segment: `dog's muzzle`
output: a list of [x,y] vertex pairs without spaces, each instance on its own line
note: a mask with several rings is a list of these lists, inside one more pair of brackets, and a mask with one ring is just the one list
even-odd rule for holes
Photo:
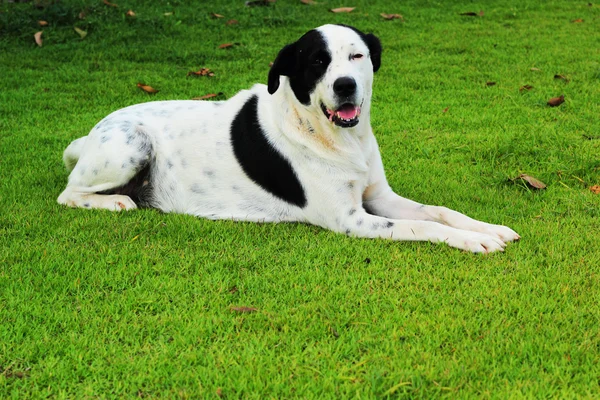
[[336,125],[343,128],[347,128],[356,126],[359,122],[359,119],[361,111],[361,107],[350,103],[344,103],[338,108],[334,110],[328,109],[321,101],[321,108],[325,116],[332,122]]

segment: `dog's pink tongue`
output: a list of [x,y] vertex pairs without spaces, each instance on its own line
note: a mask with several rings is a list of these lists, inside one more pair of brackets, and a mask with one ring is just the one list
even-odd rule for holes
[[344,105],[336,112],[338,116],[344,119],[349,120],[354,119],[358,114],[360,110],[360,108],[352,105]]

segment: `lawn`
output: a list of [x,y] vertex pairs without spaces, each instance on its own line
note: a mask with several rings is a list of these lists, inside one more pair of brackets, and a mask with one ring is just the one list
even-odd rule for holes
[[[368,398],[600,398],[600,195],[589,189],[600,183],[600,6],[586,1],[354,1],[320,0],[309,6],[294,0],[280,0],[268,6],[247,7],[242,0],[146,2],[139,0],[114,0],[116,8],[99,0],[40,0],[0,5],[0,398]],[[424,203],[443,205],[488,222],[509,225],[523,237],[500,254],[474,255],[442,245],[355,239],[303,224],[256,224],[206,220],[148,210],[118,213],[70,209],[55,203],[68,178],[61,159],[64,148],[110,112],[127,105],[154,100],[188,99],[214,93],[225,99],[265,78],[278,50],[312,28],[327,23],[345,23],[376,34],[383,43],[382,67],[375,77],[372,122],[391,186],[400,194]],[[531,175],[548,185],[544,190],[533,189],[516,176]],[[564,95],[565,102],[556,108],[547,105],[548,99]],[[331,13],[329,8],[354,5],[352,13]],[[160,90],[151,96],[138,88],[139,82]],[[379,13],[401,13],[404,19],[384,20]],[[209,67],[216,76],[186,76]],[[33,39],[37,31],[43,31],[41,48]]]

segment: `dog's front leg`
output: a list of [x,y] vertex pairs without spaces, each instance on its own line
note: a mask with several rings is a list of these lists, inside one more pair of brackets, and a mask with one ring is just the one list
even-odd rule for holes
[[445,207],[439,206],[424,205],[402,197],[396,194],[390,189],[383,194],[375,198],[369,200],[365,199],[364,206],[368,211],[376,215],[397,219],[403,219],[429,221],[435,222],[459,229],[482,233],[499,238],[504,242],[509,242],[521,238],[516,232],[505,226],[491,224],[476,220],[458,212]]
[[453,247],[477,253],[486,253],[503,250],[506,244],[498,238],[486,234],[458,229],[432,221],[423,221],[403,219],[395,219],[368,214],[365,210],[352,208],[342,218],[338,218],[338,223],[335,230],[343,232],[347,235],[368,238],[384,238],[401,241],[417,241],[444,242]]

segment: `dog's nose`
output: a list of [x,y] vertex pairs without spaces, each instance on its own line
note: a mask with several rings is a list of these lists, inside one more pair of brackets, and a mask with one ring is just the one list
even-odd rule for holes
[[333,90],[335,94],[342,97],[346,97],[350,96],[354,94],[356,90],[356,81],[351,77],[342,77],[335,80],[333,86]]

